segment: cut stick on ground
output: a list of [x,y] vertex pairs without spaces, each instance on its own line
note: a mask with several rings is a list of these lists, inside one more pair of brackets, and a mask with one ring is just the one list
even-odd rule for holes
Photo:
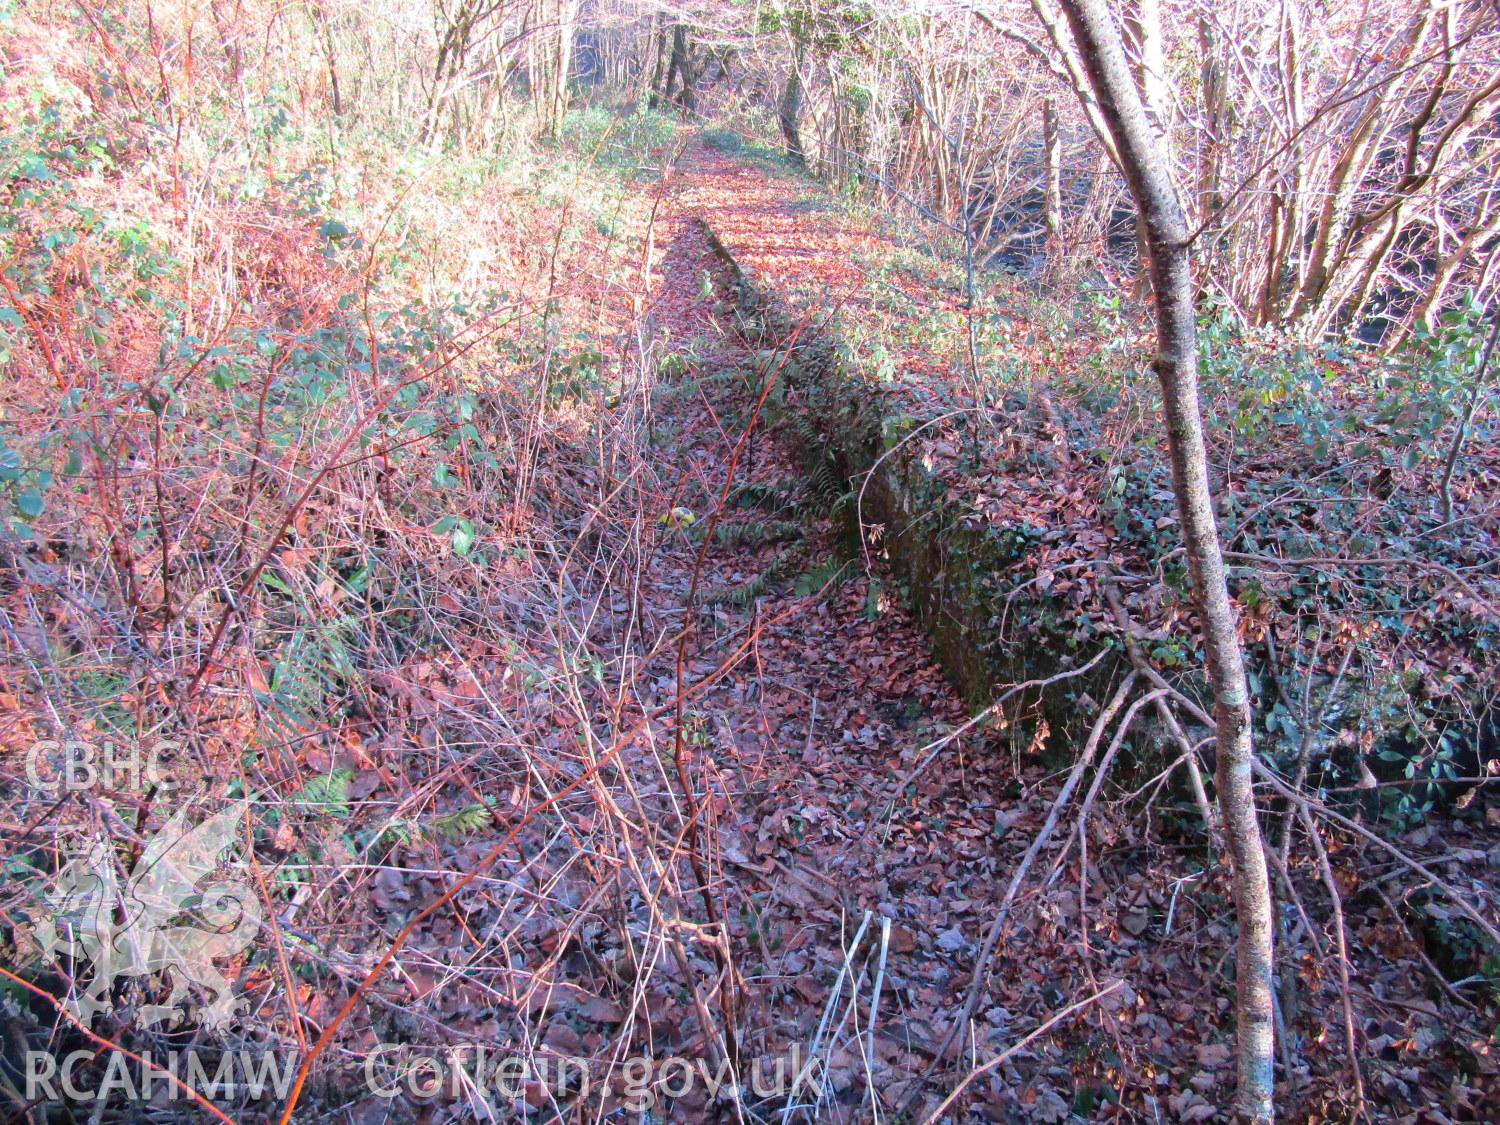
[[878,1121],[879,1115],[878,1100],[875,1093],[874,1070],[876,1063],[875,1038],[878,1025],[880,1002],[885,976],[890,938],[891,922],[888,917],[881,917],[880,950],[873,990],[864,1053],[872,1116]]
[[[1179,747],[1193,793],[1216,853],[1221,852],[1223,847],[1222,830],[1217,812],[1208,796],[1199,763],[1197,749],[1189,739],[1164,698],[1159,695],[1155,704],[1158,715]],[[1102,585],[1105,598],[1120,627],[1128,656],[1134,668],[1154,682],[1158,679],[1141,649],[1136,634],[1136,626],[1125,607],[1113,582],[1107,581]],[[1205,724],[1211,728],[1215,725],[1210,721]]]
[[902,794],[936,759],[943,749],[968,732],[984,723],[1000,711],[1004,704],[1021,692],[1034,688],[1042,688],[1085,674],[1096,666],[1111,651],[1107,648],[1102,650],[1084,665],[1041,679],[1029,680],[1011,687],[992,703],[963,724],[920,748],[916,753],[925,755],[894,787],[892,798],[879,817],[873,818],[863,834],[867,836],[879,820],[887,820],[899,802]]
[[994,1069],[1068,1017],[1092,1004],[1121,987],[1124,982],[1116,981],[1086,998],[1071,1005],[1057,1013],[1009,1048],[984,1064],[970,1071],[924,1120],[924,1125],[935,1125],[943,1113],[969,1085],[975,1078]]
[[1132,670],[1126,676],[1097,720],[1063,787],[1054,800],[1043,826],[1028,848],[1014,872],[975,962],[974,976],[960,1016],[952,1022],[927,1069],[902,1101],[899,1112],[906,1112],[924,1083],[942,1063],[957,1036],[968,1026],[987,984],[988,969],[1016,896],[1038,855],[1058,824],[1060,816],[1093,758],[1104,733],[1124,703],[1136,679],[1136,673]]
[[843,952],[842,963],[826,1004],[806,1060],[794,1079],[788,1095],[789,1100],[782,1113],[782,1123],[786,1125],[795,1106],[794,1098],[796,1092],[811,1075],[816,1065],[834,1011],[837,1007],[846,978],[850,975],[853,958],[862,943],[872,917],[867,909],[851,943]]

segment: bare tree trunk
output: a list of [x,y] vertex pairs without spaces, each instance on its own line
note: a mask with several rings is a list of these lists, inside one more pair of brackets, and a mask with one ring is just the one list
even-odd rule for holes
[[[673,28],[672,52],[662,100],[670,103],[674,102],[689,114],[695,112],[695,75],[693,70],[692,49],[687,26],[679,22]],[[673,96],[677,79],[681,79],[681,92]]]
[[[210,0],[210,9],[220,44],[230,68],[232,80],[237,88],[243,89],[244,68],[243,49],[238,45],[235,30],[232,25],[227,24],[220,10],[220,0]],[[239,14],[237,7],[234,16]]]
[[334,117],[340,117],[345,113],[337,66],[335,42],[329,15],[321,2],[314,2],[307,5],[308,14],[316,33],[318,42],[324,58],[329,83],[331,108]]
[[1472,225],[1451,252],[1438,256],[1433,276],[1426,293],[1391,342],[1392,348],[1398,348],[1410,338],[1419,326],[1429,332],[1435,330],[1438,314],[1446,301],[1450,287],[1463,268],[1473,264],[1479,246],[1500,243],[1500,185],[1492,185],[1479,200]]
[[1061,149],[1056,99],[1050,96],[1045,99],[1043,107],[1043,132],[1046,182],[1045,195],[1045,224],[1050,252],[1057,252],[1056,241],[1061,231]]
[[535,114],[535,132],[539,139],[556,138],[568,111],[574,43],[577,30],[577,0],[555,0],[555,4],[538,3],[537,7],[538,29],[529,42],[532,61],[531,95]]
[[788,157],[799,167],[806,167],[806,159],[800,136],[800,120],[803,98],[801,71],[805,51],[799,42],[794,49],[785,83],[777,105],[778,122]]
[[1201,141],[1198,190],[1206,218],[1216,214],[1223,206],[1222,182],[1227,142],[1232,126],[1229,80],[1230,68],[1226,59],[1221,36],[1214,20],[1205,14],[1200,14],[1198,21],[1198,39],[1201,58],[1200,69],[1206,125]]
[[1444,471],[1440,484],[1440,497],[1442,517],[1445,525],[1452,522],[1452,482],[1460,455],[1469,430],[1484,394],[1486,376],[1497,340],[1500,336],[1500,315],[1494,315],[1492,327],[1473,377],[1470,398],[1461,416],[1459,425],[1445,461]]
[[1252,786],[1253,747],[1249,699],[1235,611],[1229,596],[1213,507],[1198,393],[1197,350],[1189,229],[1165,156],[1133,80],[1118,30],[1103,0],[1062,0],[1083,64],[1119,153],[1120,163],[1145,224],[1157,317],[1158,354],[1155,365],[1162,389],[1174,482],[1196,607],[1201,621],[1216,723],[1218,796],[1232,859],[1238,935],[1237,965],[1238,1111],[1250,1121],[1274,1120],[1272,899]]
[[1128,28],[1134,39],[1137,52],[1136,71],[1147,119],[1153,128],[1162,153],[1169,162],[1172,158],[1171,135],[1169,118],[1170,106],[1166,68],[1166,57],[1161,20],[1160,0],[1135,0],[1133,16],[1128,20]]
[[[649,107],[656,110],[665,98],[665,63],[667,56],[666,46],[667,28],[662,24],[655,33],[655,64],[650,82]],[[658,13],[652,18],[659,26],[663,16]]]
[[552,99],[551,115],[553,134],[560,129],[568,113],[571,92],[570,81],[572,75],[578,19],[578,0],[560,0],[557,11],[558,28],[555,41],[551,95]]
[[[1133,42],[1137,88],[1140,92],[1147,122],[1154,133],[1157,147],[1166,168],[1172,165],[1171,137],[1167,122],[1168,100],[1165,62],[1159,0],[1136,0],[1127,7],[1126,30]],[[1152,245],[1143,211],[1138,217],[1136,225],[1138,264],[1134,282],[1134,295],[1142,301],[1151,294],[1153,268],[1151,263]]]

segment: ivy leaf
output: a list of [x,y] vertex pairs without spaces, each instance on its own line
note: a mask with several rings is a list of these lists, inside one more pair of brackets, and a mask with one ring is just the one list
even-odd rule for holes
[[476,539],[476,530],[474,524],[466,519],[459,519],[453,528],[451,541],[454,554],[460,557],[467,556],[472,548]]
[[16,505],[18,513],[28,521],[37,519],[42,515],[45,509],[45,500],[37,489],[27,489],[17,498]]

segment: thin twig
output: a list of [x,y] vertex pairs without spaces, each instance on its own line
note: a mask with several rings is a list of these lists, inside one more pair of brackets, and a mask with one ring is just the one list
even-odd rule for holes
[[1061,1010],[1023,1038],[992,1059],[969,1072],[963,1079],[925,1119],[924,1125],[933,1125],[975,1078],[996,1068],[1069,1016],[1098,1001],[1121,987],[1124,981],[1115,981],[1103,989]]

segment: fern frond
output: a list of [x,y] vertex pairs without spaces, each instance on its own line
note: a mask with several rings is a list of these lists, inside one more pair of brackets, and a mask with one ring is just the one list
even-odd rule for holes
[[847,560],[830,559],[797,577],[794,588],[798,597],[805,597],[822,592],[829,592],[846,581],[851,572],[852,562]]
[[693,356],[675,352],[669,352],[660,357],[657,364],[657,371],[658,377],[663,379],[678,378],[687,374],[693,367]]
[[807,478],[811,489],[815,495],[824,501],[829,510],[848,490],[826,458],[819,458],[809,468]]
[[[715,538],[718,542],[732,546],[759,545],[799,538],[802,533],[801,526],[795,522],[779,520],[769,520],[757,523],[737,522],[719,523],[715,529]],[[696,537],[701,541],[703,533],[699,531]]]
[[652,390],[653,399],[659,403],[674,401],[697,393],[701,384],[699,379],[688,377],[674,383],[658,383]]
[[452,843],[481,830],[491,822],[492,814],[489,807],[481,803],[475,803],[449,814],[437,817],[434,822],[434,828]]
[[667,402],[698,395],[702,390],[738,379],[743,381],[746,372],[741,368],[726,368],[713,372],[686,376],[672,383],[657,383],[652,390],[654,399],[659,402]]
[[784,510],[795,509],[799,504],[793,494],[791,482],[768,483],[764,482],[749,482],[739,487],[731,496],[730,503],[741,508],[758,508],[765,511],[776,512]]
[[788,551],[777,557],[764,571],[743,583],[707,594],[702,601],[707,605],[729,605],[739,608],[746,607],[765,594],[784,574],[790,563],[792,552]]
[[398,819],[385,826],[375,838],[372,845],[375,851],[385,851],[398,846],[410,846],[421,838],[422,834],[419,826],[408,820]]
[[789,424],[800,440],[804,445],[812,449],[823,449],[826,445],[826,441],[823,436],[804,413],[794,413],[789,416]]
[[337,767],[306,782],[293,798],[296,803],[330,816],[344,818],[349,815],[349,796],[351,783],[355,775],[351,769]]

